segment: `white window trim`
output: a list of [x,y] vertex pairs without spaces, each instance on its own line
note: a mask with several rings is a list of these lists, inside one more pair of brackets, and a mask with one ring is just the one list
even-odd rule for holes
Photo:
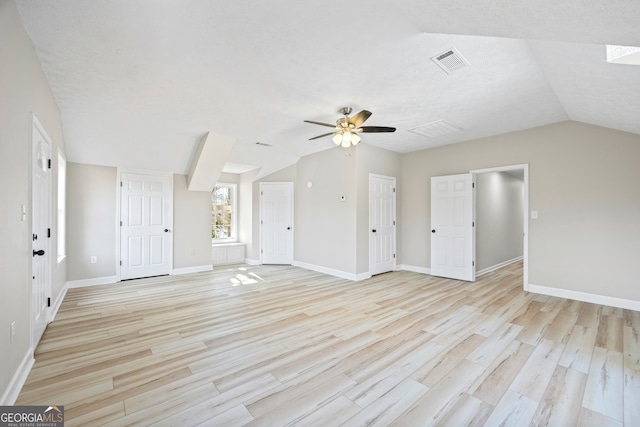
[[231,220],[232,224],[231,231],[232,236],[229,238],[212,238],[212,245],[229,243],[233,243],[237,242],[237,196],[238,198],[237,184],[235,183],[217,182],[214,187],[225,186],[231,187],[233,192],[232,197],[232,215]]
[[[57,263],[61,263],[66,257],[66,199],[67,163],[64,154],[58,149],[57,189],[57,231],[56,235],[57,241],[56,245],[57,259]],[[61,193],[61,185],[64,187]]]

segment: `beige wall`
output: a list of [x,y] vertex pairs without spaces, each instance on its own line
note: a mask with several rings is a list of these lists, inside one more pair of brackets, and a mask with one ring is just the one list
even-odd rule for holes
[[187,175],[174,175],[174,207],[173,254],[174,260],[173,269],[204,266],[212,264],[211,251],[211,192],[205,191],[187,191]]
[[480,271],[523,256],[524,181],[506,172],[489,172],[476,175],[476,271]]
[[[400,154],[363,144],[348,151],[344,149],[331,149],[300,158],[298,163],[253,183],[252,212],[252,228],[251,251],[247,245],[247,258],[259,260],[259,182],[294,182],[294,199],[295,261],[350,274],[368,273],[369,251],[369,173],[396,177],[398,185],[401,181],[400,170]],[[312,183],[311,189],[307,185],[308,181]],[[398,209],[401,200],[398,194]],[[344,194],[346,201],[340,201]]]
[[[260,208],[260,201],[259,182],[296,182],[297,166],[292,165],[256,181],[251,181],[258,171],[245,173],[241,179],[243,191],[251,188],[251,202],[248,204],[248,197],[245,192],[243,199],[245,203],[241,209],[246,213],[246,209],[251,209],[250,227],[251,237],[247,240],[240,240],[244,243],[247,243],[246,250],[246,258],[253,261],[260,261],[260,226],[259,222]],[[294,183],[294,205],[296,201],[295,193],[296,189]],[[294,230],[296,226],[294,223]]]
[[400,224],[401,190],[402,186],[401,171],[401,158],[400,154],[365,144],[357,145],[356,157],[357,161],[357,177],[358,181],[357,194],[357,228],[356,232],[357,240],[357,258],[356,273],[360,274],[369,272],[369,239],[370,235],[369,224],[369,178],[370,174],[382,175],[396,178],[396,211],[397,215],[396,236],[396,261],[399,266],[401,262],[401,247],[402,237],[400,233]]
[[245,251],[245,258],[254,261],[259,259],[259,255],[257,251],[257,241],[254,241],[254,193],[253,189],[254,183],[254,179],[259,170],[255,170],[240,174],[238,181],[238,241],[246,244]]
[[[356,150],[352,149],[351,155],[347,155],[347,150],[334,148],[304,157],[298,162],[297,177],[295,189],[295,261],[353,274],[356,273],[356,264],[357,178]],[[308,182],[312,182],[312,188],[307,187]],[[345,196],[346,200],[341,202],[341,196]]]
[[[67,182],[69,219],[67,228],[69,255],[68,280],[82,280],[116,276],[116,260],[118,253],[116,246],[117,236],[116,220],[117,198],[117,168],[84,164],[68,163],[69,175]],[[186,175],[173,175],[174,192],[173,263],[174,269],[211,265],[211,245],[210,232],[211,223],[210,192],[187,191]],[[90,256],[97,256],[98,260],[96,264],[90,264]]]
[[640,192],[637,188],[640,177],[640,169],[637,164],[640,154],[640,136],[576,122],[565,122],[533,129],[407,154],[402,157],[403,197],[402,210],[403,264],[430,268],[430,197],[429,178],[435,176],[462,173],[476,169],[529,163],[529,209],[539,211],[539,220],[529,220],[529,284],[640,301],[640,271],[635,267],[640,256]]
[[[0,404],[13,403],[4,401],[5,394],[22,361],[30,352],[31,264],[31,135],[32,113],[35,114],[52,140],[52,155],[53,167],[51,175],[52,194],[51,201],[52,234],[50,259],[52,266],[52,301],[56,301],[66,281],[66,259],[60,263],[56,263],[57,231],[57,149],[65,151],[60,113],[13,1],[0,0],[0,180],[3,184],[0,189],[0,220],[2,227],[0,238],[0,283],[3,293],[0,303],[0,389]],[[9,324],[16,321],[16,335],[13,344],[9,339]],[[21,220],[21,205],[26,207],[27,216],[25,222]]]
[[[67,229],[68,281],[98,278],[111,277],[116,276],[116,234],[117,168],[89,165],[67,162],[68,173],[67,180]],[[97,256],[97,263],[91,265],[90,261],[92,256]]]

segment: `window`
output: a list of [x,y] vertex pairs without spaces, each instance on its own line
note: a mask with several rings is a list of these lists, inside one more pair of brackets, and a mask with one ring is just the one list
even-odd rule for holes
[[60,262],[65,258],[66,254],[66,160],[60,151],[58,151],[58,171],[57,216],[57,261]]
[[236,192],[237,188],[236,184],[221,183],[217,183],[212,192],[212,238],[214,242],[233,241],[237,240],[236,227]]

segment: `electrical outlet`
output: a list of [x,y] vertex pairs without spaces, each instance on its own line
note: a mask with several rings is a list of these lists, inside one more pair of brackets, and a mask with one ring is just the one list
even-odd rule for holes
[[14,343],[15,338],[16,326],[16,322],[14,321],[10,323],[10,343]]
[[91,256],[90,260],[91,264],[96,264],[97,262],[97,256]]

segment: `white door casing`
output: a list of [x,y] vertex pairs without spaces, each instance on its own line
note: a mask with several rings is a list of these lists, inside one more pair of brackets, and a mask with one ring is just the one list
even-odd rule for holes
[[170,274],[172,270],[173,226],[173,180],[171,174],[135,173],[120,172],[120,211],[119,215],[120,237],[120,263],[119,268],[120,280],[165,275]]
[[474,174],[461,174],[457,175],[435,177],[431,177],[431,275],[467,281],[475,281],[475,207]]
[[262,182],[260,186],[260,216],[261,238],[261,263],[266,264],[293,264],[293,244],[294,240],[293,217],[293,182]]
[[51,232],[50,228],[51,172],[51,140],[42,126],[34,115],[32,119],[32,249],[32,291],[31,336],[33,349],[37,345],[49,321],[49,309],[51,293],[51,247],[50,240]]
[[392,177],[370,174],[369,179],[369,260],[369,269],[371,276],[395,270],[396,262],[396,178]]

